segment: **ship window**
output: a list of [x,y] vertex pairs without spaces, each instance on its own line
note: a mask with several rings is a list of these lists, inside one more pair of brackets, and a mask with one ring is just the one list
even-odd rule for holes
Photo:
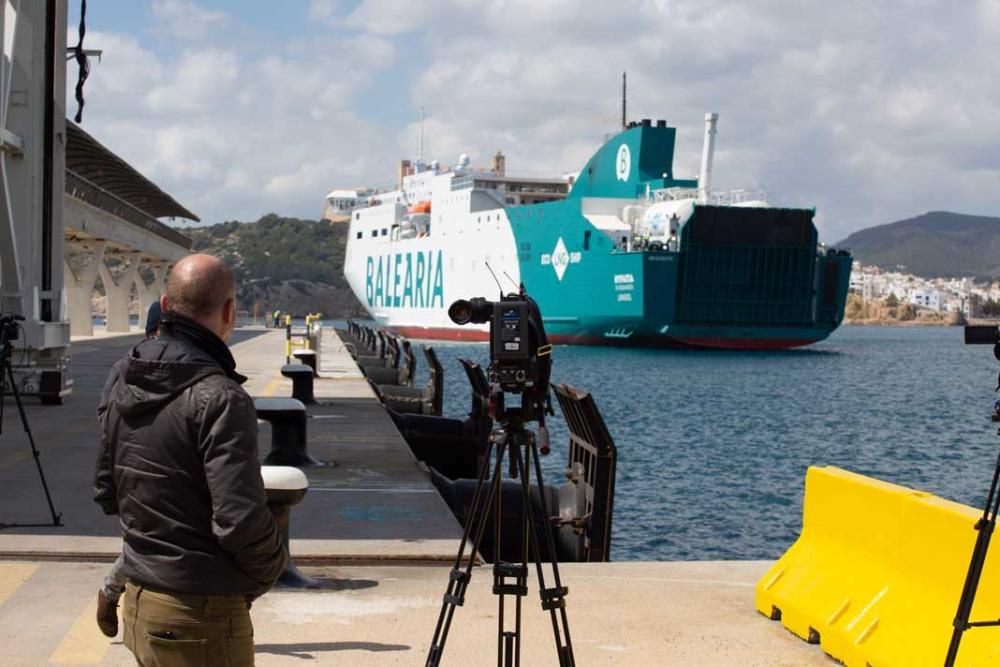
[[357,234],[357,238],[360,239],[362,238],[363,233],[360,231],[358,231]]
[[583,249],[586,251],[590,249],[591,230],[585,230],[584,235]]
[[373,229],[371,233],[372,238],[373,237],[377,237],[378,233],[377,230]]
[[387,230],[386,228],[382,228],[381,233],[382,236],[386,236],[387,234]]

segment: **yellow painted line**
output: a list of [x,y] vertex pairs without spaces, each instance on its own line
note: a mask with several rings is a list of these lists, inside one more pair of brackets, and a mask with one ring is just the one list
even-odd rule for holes
[[271,379],[265,385],[260,395],[266,397],[272,396],[284,377],[280,375],[280,370],[275,372]]
[[0,566],[0,605],[23,584],[40,566],[36,563],[5,563]]
[[49,664],[94,664],[102,661],[112,640],[102,634],[96,623],[97,600],[95,595],[82,613],[76,620],[59,645],[49,657]]

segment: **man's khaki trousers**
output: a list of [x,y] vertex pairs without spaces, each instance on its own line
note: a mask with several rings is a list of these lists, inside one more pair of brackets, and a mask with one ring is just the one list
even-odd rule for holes
[[132,651],[141,667],[252,667],[254,663],[253,629],[246,601],[242,596],[214,596],[159,592],[128,582],[126,586],[123,606],[124,644]]

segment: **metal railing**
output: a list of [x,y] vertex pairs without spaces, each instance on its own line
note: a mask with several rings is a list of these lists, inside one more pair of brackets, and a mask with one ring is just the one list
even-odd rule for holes
[[65,187],[66,193],[79,200],[104,211],[135,226],[188,250],[192,247],[192,240],[183,234],[153,217],[71,170],[66,169]]
[[[762,189],[753,190],[739,189],[728,191],[708,191],[708,205],[730,206],[753,201],[766,201],[767,197],[766,191]],[[688,199],[699,199],[699,188],[687,188],[676,187],[650,191],[649,199],[654,202],[683,200]]]

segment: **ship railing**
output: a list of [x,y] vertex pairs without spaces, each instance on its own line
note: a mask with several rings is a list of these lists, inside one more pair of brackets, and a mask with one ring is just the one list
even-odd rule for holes
[[[719,206],[731,206],[753,201],[767,201],[767,192],[762,189],[738,189],[729,191],[711,190],[708,194],[708,204]],[[653,202],[672,201],[699,198],[699,192],[698,188],[689,188],[675,187],[655,190],[650,191],[649,199]]]

